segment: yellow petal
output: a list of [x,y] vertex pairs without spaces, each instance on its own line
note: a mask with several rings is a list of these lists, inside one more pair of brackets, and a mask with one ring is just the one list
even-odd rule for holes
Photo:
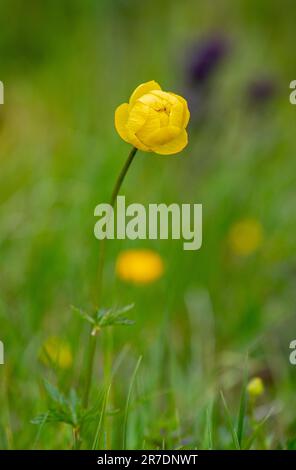
[[184,129],[176,138],[167,143],[163,145],[153,146],[152,149],[153,152],[163,155],[167,155],[174,154],[179,152],[185,148],[188,142],[188,137],[187,133]]
[[164,105],[164,101],[159,97],[154,95],[154,93],[148,93],[139,98],[138,102],[139,101],[152,108],[157,111],[158,110],[162,109]]
[[140,85],[135,89],[131,96],[129,101],[130,105],[133,105],[137,99],[153,90],[161,90],[161,88],[159,84],[153,80],[148,82],[147,82]]
[[160,128],[161,124],[161,114],[163,114],[164,113],[159,113],[152,108],[149,108],[149,113],[147,119],[145,123],[138,132],[136,132],[137,137],[143,142],[147,143],[146,142],[147,137],[148,137]]
[[135,133],[142,128],[147,120],[148,117],[150,112],[150,108],[138,100],[132,107],[130,107],[129,115],[127,125],[128,129],[133,133]]
[[127,142],[129,142],[127,128],[126,129],[126,124],[128,120],[129,112],[129,104],[125,103],[119,106],[118,106],[115,112],[115,127],[117,131],[121,138]]
[[165,92],[161,90],[154,90],[150,93],[156,97],[160,98],[163,101],[168,102],[173,105],[177,103],[177,98],[174,97],[174,95],[168,92]]
[[133,133],[128,129],[128,135],[129,143],[133,144],[132,145],[140,150],[151,152],[152,150],[147,146]]
[[169,122],[171,126],[175,126],[179,128],[183,128],[184,116],[184,108],[183,104],[179,101],[177,103],[171,106],[170,113]]
[[156,130],[152,133],[149,135],[148,133],[145,137],[141,137],[143,138],[143,142],[148,146],[152,148],[156,147],[161,146],[176,138],[180,132],[180,129],[176,127],[170,126],[166,127],[162,127]]
[[183,120],[182,127],[185,128],[187,127],[190,117],[190,113],[186,99],[185,99],[181,96],[171,92],[169,93],[179,100],[183,106]]

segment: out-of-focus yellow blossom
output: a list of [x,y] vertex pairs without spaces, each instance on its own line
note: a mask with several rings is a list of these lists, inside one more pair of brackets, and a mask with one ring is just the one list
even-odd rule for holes
[[260,396],[264,393],[264,385],[262,379],[259,377],[255,377],[251,379],[247,386],[247,390],[249,395],[254,399]]
[[69,344],[57,337],[49,337],[44,343],[40,352],[40,360],[46,365],[54,365],[60,368],[65,369],[69,368],[72,364],[73,360],[71,349]]
[[162,258],[155,252],[151,250],[137,249],[132,250],[127,250],[123,252],[118,256],[116,264],[116,273],[119,278],[125,281],[137,284],[146,284],[155,281],[161,277],[164,271],[164,264]]
[[188,142],[188,138],[186,129],[190,116],[186,100],[182,97],[171,92],[166,92],[162,91],[158,83],[154,81],[149,81],[138,86],[132,94],[128,103],[124,103],[117,108],[115,112],[115,127],[122,139],[131,144],[138,149],[145,151],[166,155],[177,153],[184,149]]
[[232,250],[236,255],[242,256],[246,256],[251,254],[257,250],[261,246],[263,239],[263,229],[261,223],[255,219],[249,218],[236,222],[231,228],[229,234],[229,243]]

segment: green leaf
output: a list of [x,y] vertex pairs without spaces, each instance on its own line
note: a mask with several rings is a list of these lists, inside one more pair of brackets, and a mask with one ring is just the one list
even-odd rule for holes
[[70,416],[66,413],[62,411],[55,408],[51,408],[53,409],[49,409],[46,413],[41,413],[31,420],[31,423],[39,425],[47,423],[55,423],[60,422],[68,424],[73,425],[73,423]]
[[[34,422],[34,418],[31,422],[33,424],[38,424],[39,426],[33,445],[33,449],[34,451],[36,447],[42,432],[43,428],[46,423],[46,422],[49,412],[46,413],[42,415],[39,415],[39,417],[36,417]],[[43,415],[43,418],[40,422],[40,419]]]
[[245,447],[244,448],[245,450],[249,450],[260,432],[265,423],[269,418],[271,415],[273,411],[272,408],[267,415],[258,423],[253,433],[249,439]]
[[53,385],[46,380],[44,378],[44,386],[47,393],[53,402],[57,403],[62,406],[66,404],[66,400],[63,394]]
[[129,319],[124,316],[125,313],[133,308],[135,304],[131,304],[121,308],[112,309],[102,309],[98,310],[97,315],[97,325],[100,329],[108,326],[117,325],[131,325],[135,322]]
[[206,417],[205,434],[203,447],[208,450],[212,450],[213,448],[213,414],[214,400],[212,400],[210,404],[207,406],[206,411]]
[[95,324],[95,319],[90,315],[86,312],[80,308],[76,307],[72,305],[71,308],[73,312],[78,314],[82,319],[87,321],[88,322],[92,324]]
[[32,424],[38,425],[42,425],[48,422],[49,412],[48,410],[46,413],[42,413],[31,419],[30,422]]
[[105,395],[104,391],[101,391],[98,396],[93,405],[88,409],[82,409],[81,412],[80,422],[82,423],[96,421],[98,418],[101,412],[101,408],[104,400]]
[[240,448],[242,447],[242,443],[244,427],[245,416],[246,412],[247,402],[247,389],[248,371],[247,366],[244,371],[244,375],[242,389],[241,393],[239,411],[238,416],[237,431],[237,435]]
[[98,447],[100,440],[102,432],[102,426],[104,418],[106,412],[106,408],[109,395],[110,391],[111,385],[109,385],[108,390],[105,392],[101,410],[100,416],[95,436],[92,447],[92,450],[96,450]]
[[73,389],[70,390],[69,403],[69,409],[71,413],[72,420],[75,426],[77,425],[79,420],[81,408],[81,402],[77,395],[76,391]]
[[8,450],[9,449],[7,435],[5,428],[0,423],[0,443],[1,449],[6,450]]
[[81,318],[94,326],[93,331],[95,330],[114,325],[133,325],[135,322],[125,317],[124,314],[133,308],[135,304],[131,304],[120,308],[102,308],[97,311],[94,315],[89,314],[83,310],[79,308],[72,306],[71,307],[74,312],[78,314]]
[[128,418],[128,414],[130,406],[131,395],[136,376],[142,360],[142,356],[140,356],[135,367],[130,383],[128,393],[125,409],[124,419],[123,440],[123,450],[126,450],[127,427]]
[[81,403],[77,396],[76,392],[72,389],[70,393],[69,398],[67,398],[59,391],[57,387],[48,382],[49,381],[44,380],[45,389],[51,401],[51,405],[48,411],[37,416],[31,420],[31,423],[39,425],[51,422],[62,422],[70,425],[75,427],[80,423],[81,417]]
[[221,396],[227,420],[228,426],[230,430],[232,437],[233,442],[235,449],[239,450],[240,448],[237,433],[233,424],[230,412],[224,396],[222,391],[220,391]]

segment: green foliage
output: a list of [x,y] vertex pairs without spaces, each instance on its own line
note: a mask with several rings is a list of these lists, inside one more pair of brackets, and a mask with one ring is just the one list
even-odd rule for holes
[[237,432],[238,441],[240,448],[242,448],[242,444],[244,429],[245,421],[245,417],[247,410],[247,389],[248,373],[248,369],[249,368],[245,367],[244,374],[244,379],[243,381],[241,394],[240,401],[239,411],[238,415]]
[[64,394],[58,390],[55,386],[44,380],[44,386],[48,397],[50,401],[50,405],[48,410],[32,419],[31,423],[39,425],[47,423],[63,423],[68,424],[75,428],[80,425],[85,417],[85,415],[82,410],[81,404],[75,390],[72,388],[67,399]]
[[[213,8],[212,2],[181,1],[88,0],[27,2],[2,0],[0,6],[0,78],[5,88],[5,106],[0,105],[0,261],[0,339],[5,345],[5,365],[0,365],[0,449],[64,449],[81,447],[87,449],[160,448],[259,449],[295,448],[295,368],[288,363],[288,346],[295,333],[295,108],[289,102],[289,82],[295,78],[295,2],[288,0],[286,9],[281,2],[222,0]],[[165,88],[190,97],[186,72],[187,46],[214,32],[221,23],[230,45],[227,57],[205,86],[197,86],[191,109],[189,145],[181,155],[172,157],[138,153],[122,189],[129,202],[154,203],[203,203],[203,246],[198,252],[184,252],[178,240],[109,240],[101,306],[126,306],[94,310],[74,307],[75,316],[69,310],[69,304],[89,306],[97,270],[99,243],[93,235],[95,205],[109,200],[113,183],[130,149],[113,130],[114,110],[140,82],[155,79]],[[115,266],[118,253],[129,248],[152,248],[162,256],[166,268],[163,278],[151,285],[131,285],[116,278]],[[236,221],[254,218],[263,228],[263,243],[254,252],[242,257],[233,251],[228,235]],[[72,350],[72,365],[67,368],[39,361],[41,348],[50,335],[64,339]],[[248,92],[250,82],[263,76],[272,79],[277,91],[271,101],[251,107]],[[90,328],[97,339],[89,408],[81,406],[87,360],[86,350]],[[245,379],[240,375],[249,350],[248,375],[261,375],[267,392],[254,403],[247,400]],[[137,307],[130,315],[132,300]]]
[[104,328],[113,326],[117,325],[126,326],[132,326],[135,322],[125,317],[125,313],[131,310],[134,306],[134,304],[131,304],[121,308],[112,308],[108,309],[102,308],[95,311],[93,315],[88,314],[83,310],[79,308],[72,306],[72,310],[80,316],[84,320],[92,325],[92,334],[95,335],[99,331]]

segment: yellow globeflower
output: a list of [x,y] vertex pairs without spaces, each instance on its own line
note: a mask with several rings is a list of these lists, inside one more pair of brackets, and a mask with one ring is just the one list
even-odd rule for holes
[[250,218],[239,221],[232,226],[229,233],[229,243],[232,250],[236,255],[245,256],[251,254],[257,250],[261,246],[263,239],[263,229],[261,223],[255,219]]
[[188,138],[186,129],[190,116],[186,100],[182,97],[170,92],[166,92],[162,91],[158,83],[154,81],[150,81],[138,86],[132,94],[128,103],[124,103],[117,108],[115,112],[115,127],[122,139],[131,144],[138,149],[165,155],[174,154],[179,152],[184,149],[188,142]]
[[125,281],[137,284],[144,284],[153,282],[160,278],[164,271],[164,266],[162,258],[155,252],[151,250],[137,249],[132,250],[127,250],[123,252],[118,256],[116,264],[116,273],[119,278]]
[[247,390],[251,398],[256,398],[260,396],[264,393],[264,385],[262,379],[259,377],[255,377],[251,379],[247,386]]
[[46,365],[54,365],[59,367],[63,369],[69,368],[72,364],[73,360],[71,349],[69,344],[57,337],[49,337],[44,343],[42,348],[40,352],[40,360]]

